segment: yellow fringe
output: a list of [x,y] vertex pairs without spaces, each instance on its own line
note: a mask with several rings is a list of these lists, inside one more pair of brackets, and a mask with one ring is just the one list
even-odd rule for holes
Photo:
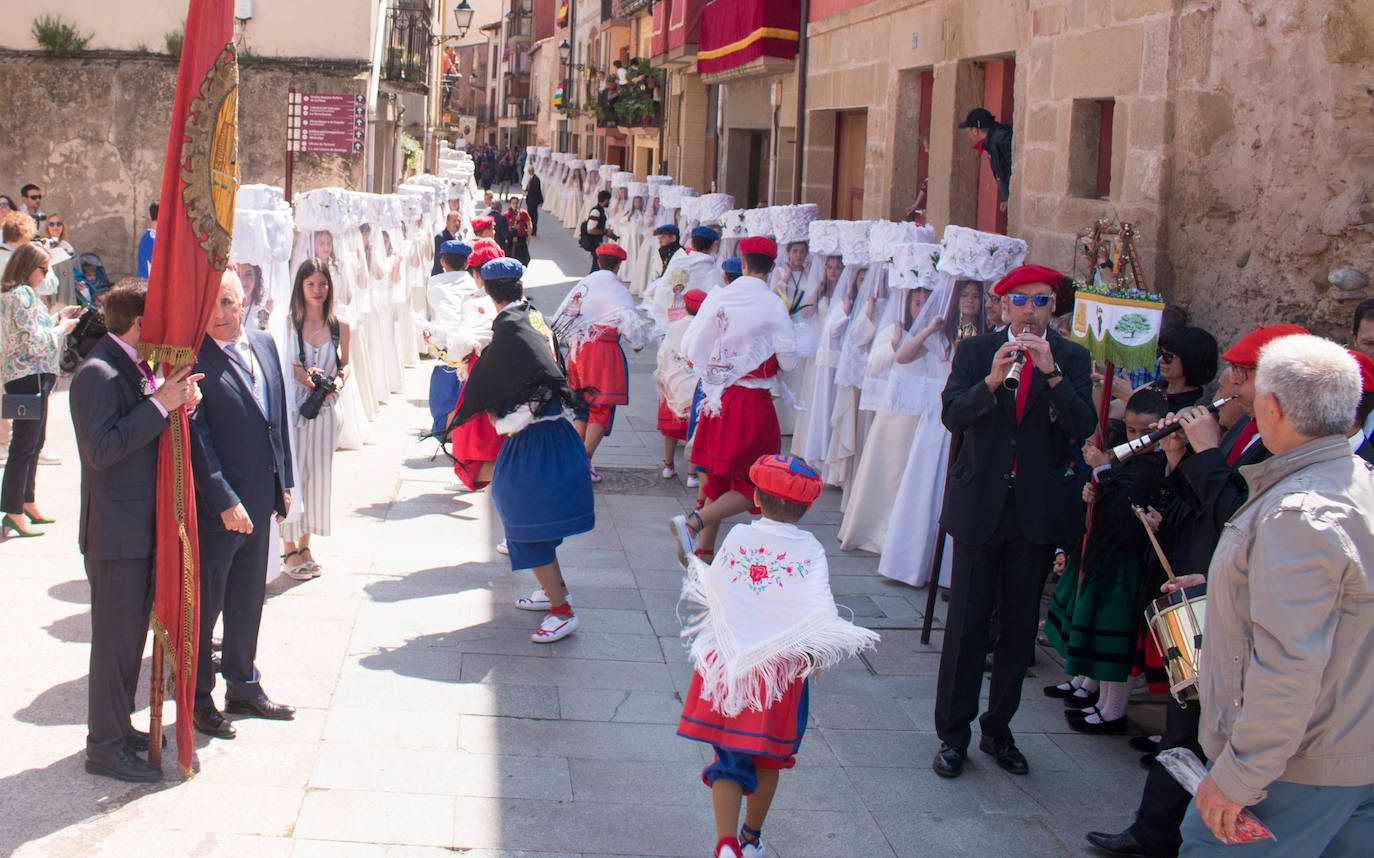
[[178,347],[161,344],[142,342],[137,346],[138,355],[143,359],[153,364],[169,364],[176,368],[187,366],[194,362],[196,351],[190,347]]

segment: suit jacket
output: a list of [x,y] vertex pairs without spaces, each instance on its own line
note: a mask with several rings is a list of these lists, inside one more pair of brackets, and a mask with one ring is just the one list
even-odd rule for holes
[[525,196],[527,204],[531,207],[536,207],[543,204],[544,200],[544,196],[542,192],[542,183],[538,176],[536,175],[531,177],[525,189]]
[[454,240],[455,236],[446,228],[434,237],[434,252],[431,276],[439,274],[443,271],[440,258],[440,247],[447,241]]
[[155,404],[142,393],[144,375],[118,344],[108,336],[100,340],[75,372],[71,383],[70,408],[81,465],[81,507],[79,527],[79,547],[86,557],[104,559],[145,559],[154,556],[155,498],[158,439],[169,423]]
[[1265,461],[1271,455],[1259,437],[1241,454],[1234,467],[1227,463],[1227,458],[1239,435],[1252,419],[1247,417],[1236,422],[1221,440],[1218,447],[1187,455],[1180,462],[1177,469],[1176,490],[1187,503],[1207,518],[1210,526],[1219,536],[1223,526],[1248,498],[1249,486],[1239,472],[1240,467]]
[[962,435],[959,452],[950,471],[940,522],[954,539],[974,546],[988,543],[997,528],[1015,463],[1015,498],[1017,518],[1022,535],[1034,544],[1054,544],[1066,538],[1064,506],[1080,504],[1081,480],[1072,467],[1072,450],[1095,431],[1098,419],[1091,401],[1091,359],[1086,349],[1050,331],[1047,336],[1053,355],[1065,378],[1052,388],[1041,373],[1026,370],[1029,386],[1023,420],[1016,422],[1015,392],[1003,388],[991,393],[984,383],[995,353],[1008,339],[1004,330],[966,339],[957,348],[943,395],[942,423],[955,435]]
[[191,422],[191,450],[200,528],[224,530],[220,514],[241,502],[258,527],[270,510],[286,515],[285,493],[293,487],[282,370],[273,339],[266,333],[248,330],[247,337],[263,373],[271,415],[265,416],[252,394],[250,386],[216,342],[206,335],[198,354],[196,370],[206,376],[200,383],[203,398]]

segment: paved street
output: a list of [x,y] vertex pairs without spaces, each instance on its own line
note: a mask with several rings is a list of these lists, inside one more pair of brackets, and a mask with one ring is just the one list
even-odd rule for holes
[[[140,788],[86,774],[82,768],[89,627],[88,591],[76,545],[78,468],[65,391],[56,397],[47,448],[66,462],[39,470],[39,503],[60,520],[43,538],[1,544],[0,674],[0,855],[47,856],[443,856],[705,856],[715,841],[709,794],[697,778],[708,749],[673,735],[689,676],[675,609],[680,577],[665,522],[692,502],[683,484],[660,479],[651,349],[630,358],[632,399],[597,458],[606,480],[597,490],[597,529],[567,542],[560,554],[583,629],[562,643],[540,648],[527,638],[540,616],[513,609],[512,600],[535,586],[529,572],[514,574],[494,548],[502,534],[488,494],[450,495],[451,469],[415,434],[427,421],[428,364],[407,371],[407,394],[393,398],[372,427],[374,445],[336,456],[334,535],[316,542],[325,575],[309,583],[274,582],[264,616],[259,662],[268,695],[301,708],[294,723],[238,719],[235,741],[198,740],[199,775]],[[1010,777],[975,749],[964,777],[947,783],[931,773],[933,701],[940,633],[926,648],[917,639],[926,594],[876,577],[876,557],[838,550],[839,492],[830,489],[804,523],[828,546],[836,598],[884,636],[880,649],[824,675],[813,686],[811,724],[794,770],[785,773],[764,837],[776,857],[1085,855],[1084,830],[1126,826],[1145,776],[1123,738],[1075,735],[1039,687],[1062,676],[1044,649],[1013,728],[1033,768],[1029,777]],[[547,312],[588,265],[586,255],[547,213],[527,284]]]

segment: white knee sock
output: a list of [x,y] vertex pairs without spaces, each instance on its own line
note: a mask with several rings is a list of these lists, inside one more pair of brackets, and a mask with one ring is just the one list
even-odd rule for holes
[[1085,722],[1094,724],[1117,720],[1124,716],[1129,698],[1129,688],[1127,682],[1101,682],[1099,700],[1096,705],[1097,713],[1087,716]]

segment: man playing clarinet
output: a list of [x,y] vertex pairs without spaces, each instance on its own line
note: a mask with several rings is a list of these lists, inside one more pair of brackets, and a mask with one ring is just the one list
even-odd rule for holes
[[951,589],[937,685],[935,727],[942,744],[932,763],[936,774],[950,779],[962,773],[979,702],[991,617],[996,610],[999,632],[994,646],[988,710],[980,716],[981,749],[1012,774],[1027,774],[1028,763],[1015,744],[1009,725],[1019,705],[1021,684],[1032,659],[1042,590],[1052,563],[1055,544],[1064,538],[1062,507],[1077,503],[1081,483],[1072,471],[1071,452],[1096,429],[1096,417],[1091,398],[1091,359],[1086,349],[1059,336],[1051,327],[1060,272],[1043,266],[1025,265],[1011,271],[993,289],[1002,299],[1007,329],[970,338],[956,351],[943,395],[943,425],[964,438],[947,483],[940,523],[954,541]]

